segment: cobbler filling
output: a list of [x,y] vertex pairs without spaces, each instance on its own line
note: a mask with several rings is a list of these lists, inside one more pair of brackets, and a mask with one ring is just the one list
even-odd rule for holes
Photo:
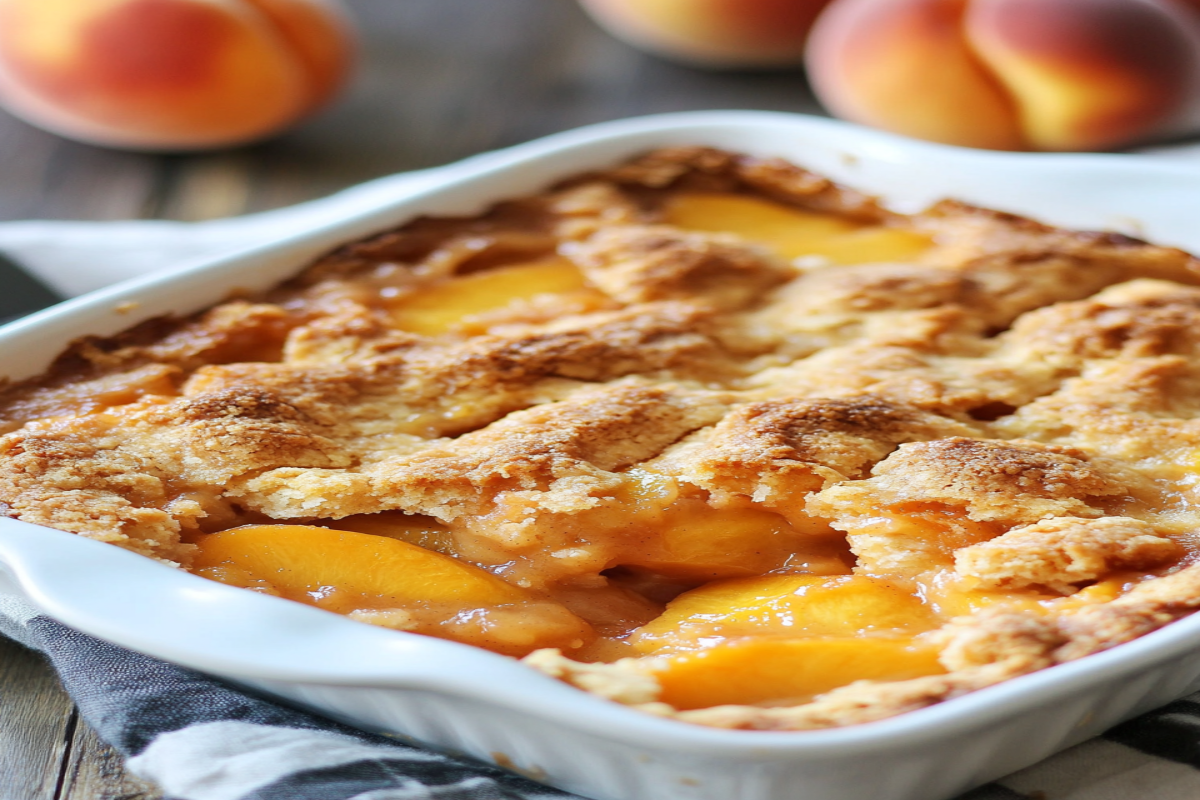
[[676,147],[467,218],[427,218],[335,251],[265,297],[230,301],[187,321],[153,320],[113,339],[80,341],[42,378],[7,388],[0,399],[0,513],[123,546],[223,583],[316,606],[370,624],[451,639],[510,655],[582,688],[656,714],[731,728],[798,729],[850,724],[902,713],[1131,640],[1200,607],[1198,462],[1200,421],[1200,264],[1186,253],[1111,234],[1072,232],[947,200],[911,217],[890,212],[868,197],[780,161]]

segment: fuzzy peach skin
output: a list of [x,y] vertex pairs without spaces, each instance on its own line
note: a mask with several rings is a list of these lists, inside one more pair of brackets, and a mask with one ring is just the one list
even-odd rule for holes
[[1099,150],[1194,130],[1200,121],[1200,3],[1192,0],[835,0],[818,20],[810,38],[807,64],[813,89],[829,110],[844,118],[915,137],[964,146],[1014,150]]
[[802,63],[805,43],[814,20],[830,0],[580,0],[583,7],[602,27],[630,44],[665,57],[698,65],[718,67],[754,67]]
[[333,0],[0,0],[0,104],[19,117],[67,137],[113,147],[159,150],[203,149],[238,144],[273,134],[321,106],[344,83],[352,60],[353,38],[347,19]]

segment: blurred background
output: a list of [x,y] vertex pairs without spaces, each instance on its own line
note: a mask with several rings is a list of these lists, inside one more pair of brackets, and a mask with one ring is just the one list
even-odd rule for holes
[[821,113],[799,68],[759,72],[717,72],[679,66],[645,54],[609,36],[588,19],[575,0],[345,0],[359,27],[360,64],[346,88],[323,112],[274,138],[251,146],[194,155],[141,154],[100,148],[61,139],[0,112],[0,218],[107,219],[152,218],[199,220],[266,209],[310,199],[380,175],[435,165],[589,123],[657,112],[726,108],[764,109]]

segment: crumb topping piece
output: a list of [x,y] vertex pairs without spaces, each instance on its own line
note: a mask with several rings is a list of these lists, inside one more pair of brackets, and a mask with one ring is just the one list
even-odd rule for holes
[[904,444],[874,468],[870,479],[833,486],[812,498],[809,509],[816,514],[838,518],[857,517],[866,512],[914,502],[934,502],[961,509],[969,519],[1016,524],[1060,515],[1099,516],[1103,511],[1093,504],[1100,498],[1127,493],[1127,487],[1114,476],[1097,467],[1082,450],[1018,439],[1003,441],[951,437],[935,441]]
[[902,443],[973,433],[969,426],[906,404],[871,395],[844,397],[763,401],[736,406],[715,425],[671,448],[653,462],[654,468],[676,475],[712,493],[718,501],[741,495],[794,518],[801,515],[805,496],[826,486],[860,477]]
[[1157,535],[1152,525],[1143,521],[1126,517],[1106,517],[1095,519],[1072,517],[1056,517],[1015,528],[992,540],[958,550],[955,554],[955,569],[959,575],[976,579],[981,586],[994,589],[1021,588],[1033,585],[1045,586],[1064,594],[1072,593],[1078,584],[1097,579],[1117,569],[1146,569],[1182,556],[1182,548],[1171,539]]
[[579,265],[591,283],[620,302],[637,303],[670,300],[702,302],[727,310],[743,307],[760,297],[764,291],[787,280],[793,273],[784,265],[775,261],[765,250],[727,235],[682,232],[668,226],[614,226],[600,230],[584,242],[564,244],[564,253]]

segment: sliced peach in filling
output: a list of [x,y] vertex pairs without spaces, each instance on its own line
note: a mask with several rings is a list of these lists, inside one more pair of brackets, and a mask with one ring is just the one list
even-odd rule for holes
[[707,580],[754,575],[794,565],[812,572],[839,573],[848,571],[841,558],[841,550],[836,540],[800,535],[785,518],[773,512],[750,508],[714,509],[697,498],[684,498],[671,505],[656,523],[642,525],[637,530],[644,538],[630,537],[617,559],[621,566],[635,566],[672,578]]
[[704,647],[714,640],[746,636],[826,637],[909,634],[932,630],[940,621],[920,597],[888,581],[866,576],[828,576],[777,574],[745,579],[715,582],[684,593],[669,603],[664,614],[641,628],[630,638],[636,648],[643,653]]
[[589,626],[559,604],[546,601],[479,568],[398,539],[306,525],[250,525],[203,537],[192,571],[215,580],[254,588],[378,624],[451,638],[514,654],[542,647],[578,648],[594,637]]
[[859,680],[895,681],[943,673],[936,648],[902,638],[838,638],[802,639],[758,638],[733,640],[705,650],[680,654],[663,660],[656,675],[663,689],[661,700],[680,710],[685,710],[732,704],[786,705],[806,702],[823,693]]
[[865,224],[837,215],[808,211],[744,195],[696,192],[677,195],[664,208],[665,222],[689,230],[731,233],[768,246],[787,259],[808,256],[821,256],[839,264],[911,261],[931,247],[933,241],[928,237],[910,230]]
[[531,299],[540,295],[563,295],[595,292],[589,290],[581,272],[569,260],[553,256],[527,263],[509,265],[456,277],[418,289],[393,299],[384,299],[393,323],[399,329],[425,335],[438,335],[454,330],[471,317],[504,308],[516,302]]
[[924,575],[917,579],[919,590],[933,609],[945,619],[971,614],[989,607],[1002,606],[1016,610],[1041,612],[1044,608],[1041,603],[1061,599],[1058,595],[1032,590],[991,590],[978,588],[977,581],[961,578],[952,570],[946,569]]
[[783,516],[761,508],[712,508],[705,493],[663,475],[631,470],[624,485],[606,496],[596,497],[593,508],[562,513],[547,510],[525,492],[502,493],[490,511],[454,523],[456,544],[469,561],[492,565],[507,579],[519,585],[543,587],[597,575],[605,570],[627,567],[659,576],[664,582],[694,585],[714,579],[749,576],[778,569],[824,574],[848,574],[849,553],[841,536],[813,536],[795,529]]
[[1020,589],[991,590],[976,588],[976,582],[958,576],[948,569],[918,579],[919,591],[942,618],[970,615],[986,608],[1001,606],[1009,610],[1049,614],[1070,614],[1088,606],[1113,601],[1142,581],[1156,576],[1152,573],[1133,571],[1120,571],[1065,596],[1052,591],[1031,587]]
[[349,610],[345,603],[330,599],[333,590],[351,602],[407,604],[426,602],[459,602],[472,605],[496,605],[526,599],[521,590],[476,567],[396,539],[306,525],[250,525],[206,536],[200,541],[196,568],[234,566],[271,583],[287,596],[297,599],[310,598],[314,604],[336,610]]
[[745,504],[713,509],[704,493],[691,492],[671,477],[641,470],[629,470],[627,483],[614,499],[617,504],[594,515],[596,519],[584,523],[595,529],[609,529],[616,550],[608,566],[638,567],[672,579],[700,581],[755,575],[783,568],[820,574],[843,574],[849,571],[846,551],[840,537],[817,537],[796,529],[786,518],[775,512]]

